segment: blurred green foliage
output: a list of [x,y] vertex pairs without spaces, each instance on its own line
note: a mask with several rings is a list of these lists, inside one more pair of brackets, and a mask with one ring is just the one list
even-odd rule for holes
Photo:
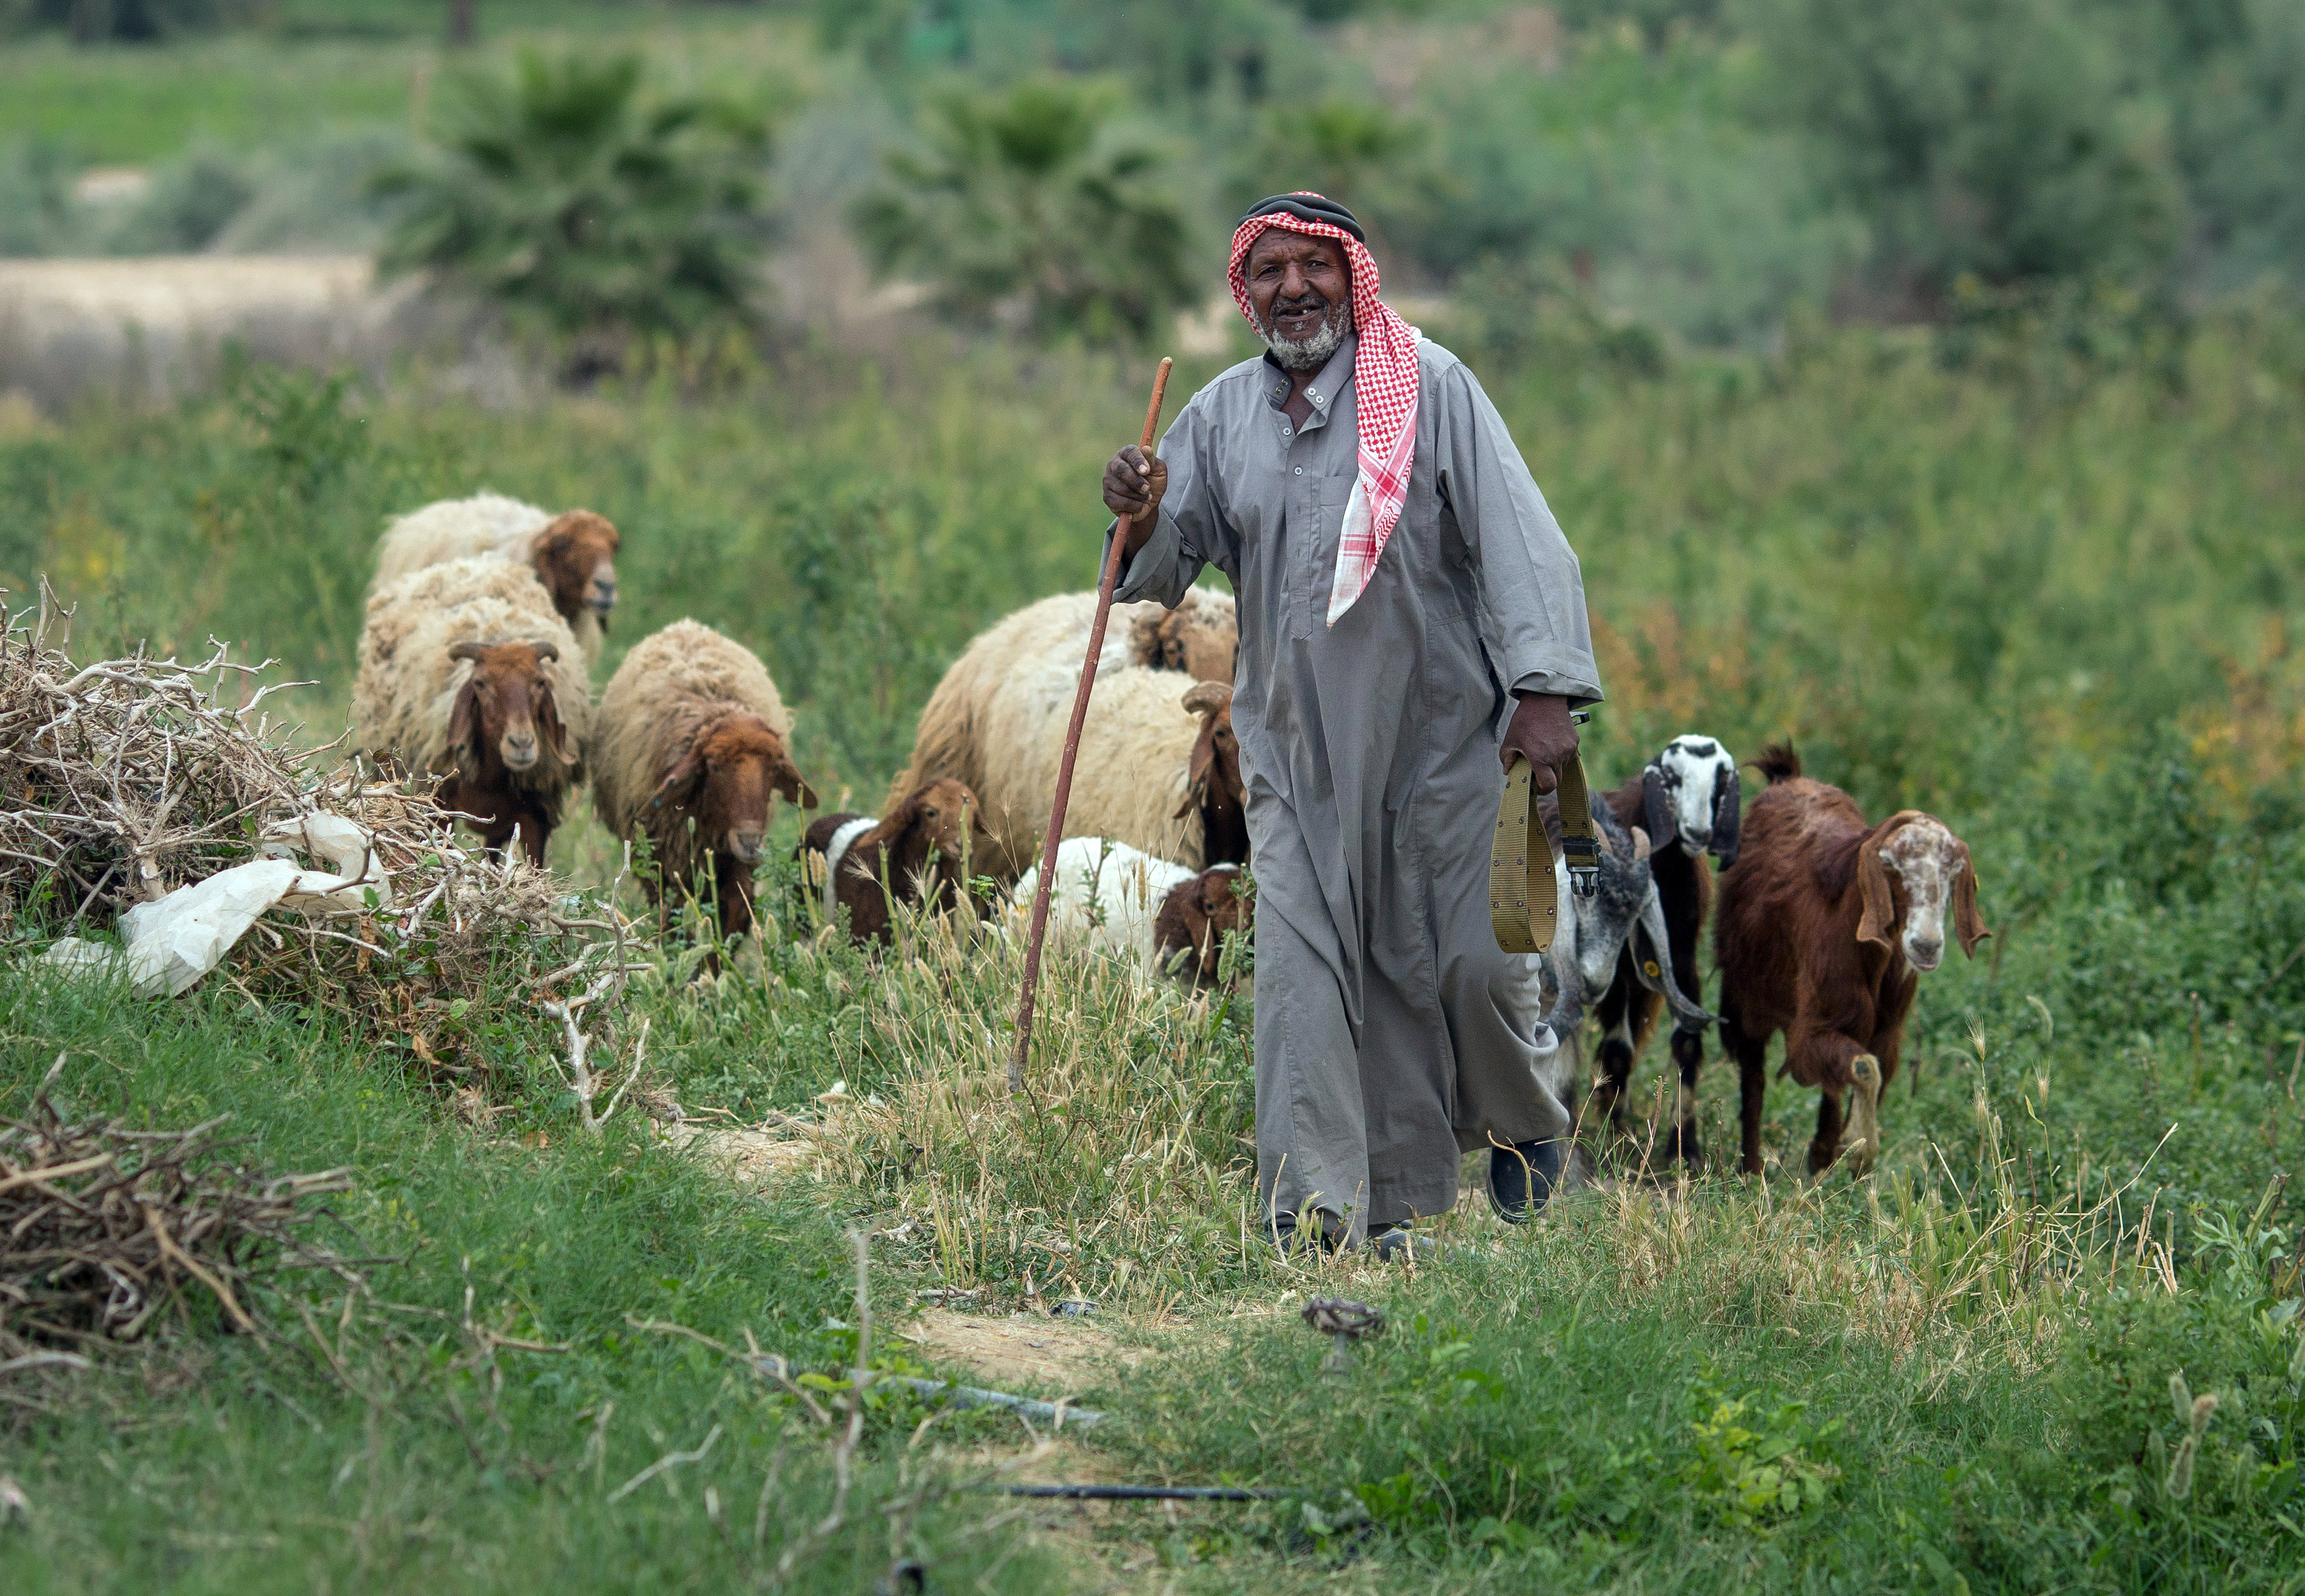
[[445,86],[436,113],[437,154],[424,162],[387,169],[372,180],[375,190],[405,204],[378,260],[387,274],[423,270],[511,311],[516,324],[575,341],[572,366],[597,371],[621,364],[634,341],[661,334],[684,342],[753,320],[758,255],[765,222],[760,174],[769,136],[761,116],[723,100],[643,94],[644,61],[636,55],[549,56],[524,50],[510,81],[488,74],[462,75]]
[[1195,297],[1183,214],[1161,189],[1163,157],[1155,149],[1113,129],[1116,94],[1106,85],[1035,77],[984,96],[951,90],[937,98],[927,113],[926,152],[891,154],[886,183],[859,200],[853,216],[860,238],[882,272],[906,272],[934,284],[940,308],[968,322],[999,322],[1042,338],[1074,333],[1096,343],[1147,334],[1166,312]]

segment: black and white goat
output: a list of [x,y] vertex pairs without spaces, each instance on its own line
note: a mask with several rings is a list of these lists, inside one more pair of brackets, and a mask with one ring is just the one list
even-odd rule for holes
[[[1558,803],[1549,798],[1541,801],[1541,813],[1554,841],[1557,901],[1561,909],[1551,949],[1544,957],[1542,975],[1547,1004],[1546,1022],[1564,1044],[1578,1037],[1594,994],[1608,989],[1637,931],[1654,945],[1668,940],[1668,927],[1653,870],[1651,842],[1644,828],[1621,823],[1604,803],[1592,811],[1602,845],[1592,896],[1578,896],[1558,845]],[[1636,977],[1673,1011],[1679,1023],[1701,1027],[1715,1019],[1686,996],[1672,971],[1649,960]]]
[[[1724,870],[1736,861],[1739,841],[1741,793],[1736,760],[1717,739],[1688,734],[1671,740],[1635,779],[1603,795],[1603,805],[1620,825],[1645,828],[1653,849],[1649,862],[1662,911],[1663,936],[1646,930],[1622,950],[1613,979],[1594,1008],[1603,1030],[1595,1104],[1616,1130],[1623,1128],[1629,1076],[1663,1006],[1657,991],[1659,968],[1668,965],[1680,992],[1703,997],[1697,953],[1711,904],[1713,881],[1704,855],[1711,853]],[[1682,1085],[1665,1157],[1696,1161],[1700,1156],[1695,1113],[1695,1084],[1704,1057],[1705,1018],[1688,1018],[1677,1005],[1669,1049]]]

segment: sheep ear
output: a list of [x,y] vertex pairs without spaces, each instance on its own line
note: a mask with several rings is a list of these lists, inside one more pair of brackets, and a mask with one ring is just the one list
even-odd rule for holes
[[537,707],[537,715],[548,746],[564,766],[573,767],[578,763],[578,755],[570,750],[566,728],[557,712],[555,695],[549,684]]
[[1645,828],[1636,826],[1631,830],[1634,862],[1640,862],[1651,858],[1654,849],[1649,835]]
[[676,806],[685,802],[692,794],[692,789],[702,774],[702,760],[696,743],[692,743],[651,794],[647,807],[659,810],[668,803]]
[[1871,943],[1886,949],[1892,945],[1887,932],[1893,920],[1893,903],[1886,870],[1880,858],[1881,846],[1890,829],[1884,826],[1862,844],[1858,851],[1857,873],[1863,907],[1856,937],[1860,943]]
[[447,734],[447,748],[452,753],[458,753],[470,749],[473,743],[478,719],[478,683],[475,678],[468,678],[455,698]]
[[788,758],[780,757],[771,770],[771,785],[788,801],[804,809],[815,809],[819,802],[817,795],[802,777]]
[[1181,819],[1191,815],[1205,798],[1211,768],[1215,757],[1215,717],[1212,716],[1205,718],[1191,751],[1188,766],[1188,777],[1185,797],[1170,818]]
[[1664,790],[1662,770],[1653,763],[1645,768],[1642,778],[1643,794],[1643,819],[1653,846],[1670,846],[1678,840],[1678,833],[1672,806]]
[[1975,944],[1992,936],[1992,932],[1983,926],[1977,904],[1978,879],[1967,846],[1963,844],[1961,868],[1956,879],[1953,894],[1955,930],[1965,955],[1973,959]]
[[1741,786],[1737,767],[1724,758],[1720,776],[1716,776],[1712,850],[1722,870],[1735,863],[1740,843],[1741,812]]

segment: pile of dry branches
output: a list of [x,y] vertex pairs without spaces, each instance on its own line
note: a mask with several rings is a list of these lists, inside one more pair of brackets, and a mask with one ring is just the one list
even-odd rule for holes
[[138,656],[77,666],[63,650],[70,619],[43,582],[40,603],[0,625],[0,934],[53,934],[107,926],[125,910],[259,857],[267,827],[321,812],[353,821],[366,836],[376,888],[326,913],[277,908],[258,921],[216,974],[255,1000],[286,1001],[337,1013],[400,1041],[427,1072],[468,1077],[485,1065],[458,1059],[462,1009],[490,991],[513,993],[547,1049],[555,1031],[538,1005],[593,986],[604,968],[622,973],[617,947],[590,934],[617,929],[609,919],[571,916],[552,878],[514,857],[498,862],[456,845],[454,818],[434,802],[428,785],[375,781],[337,745],[302,751],[259,706],[286,683],[254,685],[267,666],[231,663],[221,645],[196,666]]
[[0,1370],[71,1361],[41,1349],[98,1340],[132,1341],[168,1309],[189,1316],[194,1286],[214,1301],[234,1329],[255,1332],[251,1285],[279,1269],[324,1269],[349,1281],[356,1278],[345,1260],[298,1235],[298,1227],[323,1215],[308,1200],[352,1186],[347,1171],[271,1176],[223,1161],[215,1121],[182,1132],[136,1131],[119,1121],[66,1123],[42,1089],[26,1121],[0,1120]]
[[117,910],[251,857],[250,837],[267,813],[292,813],[302,807],[302,767],[281,730],[247,720],[274,687],[259,688],[241,705],[222,702],[226,681],[245,684],[254,668],[226,664],[222,648],[198,667],[135,657],[77,667],[61,649],[71,622],[43,582],[40,606],[13,617],[0,634],[0,914],[12,920],[53,898],[77,920],[107,923]]

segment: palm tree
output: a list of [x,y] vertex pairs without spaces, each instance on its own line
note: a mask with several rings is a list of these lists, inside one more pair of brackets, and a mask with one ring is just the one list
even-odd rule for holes
[[437,154],[424,164],[379,173],[373,186],[409,201],[378,261],[387,275],[423,270],[507,308],[518,323],[576,342],[579,365],[614,364],[634,336],[668,335],[677,342],[752,320],[764,219],[761,178],[768,141],[762,120],[724,103],[694,98],[645,100],[640,56],[545,58],[523,52],[511,81],[477,75],[454,80],[436,119]]
[[1159,186],[1162,157],[1148,147],[1106,135],[1116,99],[1109,87],[1043,78],[991,95],[948,94],[931,107],[924,151],[892,154],[886,183],[861,201],[852,218],[865,246],[882,273],[914,272],[933,282],[940,308],[964,320],[1015,322],[1042,338],[1073,332],[1097,342],[1149,334],[1163,314],[1195,297],[1186,264],[1187,230],[1180,208]]

